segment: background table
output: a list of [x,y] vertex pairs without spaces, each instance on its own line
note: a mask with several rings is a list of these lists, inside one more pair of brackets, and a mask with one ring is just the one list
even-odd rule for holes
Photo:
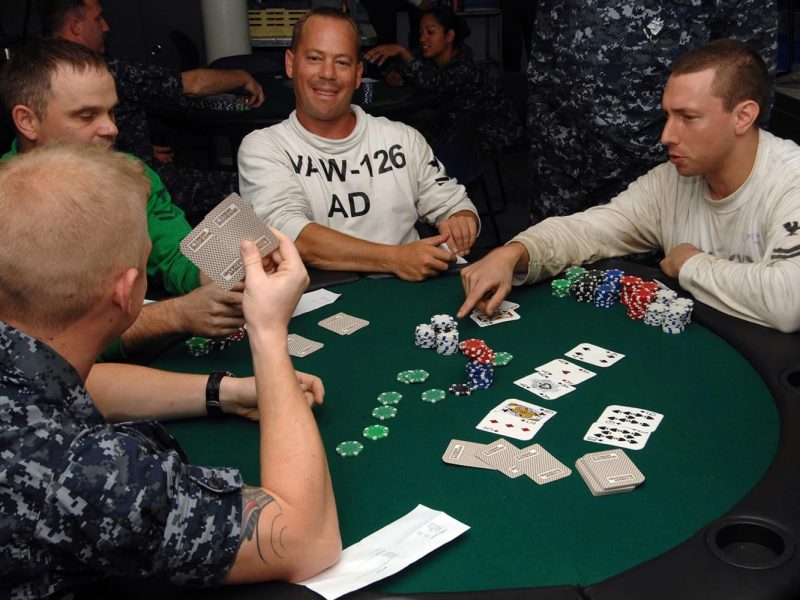
[[[151,128],[155,133],[154,140],[160,144],[181,148],[180,137],[206,138],[210,154],[208,160],[211,168],[236,170],[236,156],[240,142],[251,131],[273,125],[286,119],[296,106],[291,81],[284,76],[272,75],[255,75],[264,90],[265,101],[260,107],[241,111],[211,110],[198,107],[185,108],[169,105],[156,105],[147,108]],[[421,109],[432,106],[437,102],[439,95],[405,86],[393,87],[380,80],[373,83],[373,93],[371,102],[365,102],[363,87],[355,92],[353,103],[358,104],[368,113],[377,116],[384,116],[393,120],[403,121]],[[219,139],[224,142],[220,148]]]
[[[333,289],[343,295],[335,304],[294,319],[289,330],[326,343],[321,351],[295,362],[297,368],[322,375],[327,387],[326,403],[315,411],[329,458],[345,547],[404,514],[420,503],[445,511],[473,527],[466,535],[393,577],[373,586],[363,594],[439,592],[534,587],[523,595],[533,598],[673,598],[684,597],[789,598],[800,590],[800,561],[794,548],[800,529],[800,486],[798,472],[797,338],[731,319],[701,306],[695,312],[745,351],[766,379],[762,379],[741,354],[700,324],[691,324],[683,335],[671,336],[627,318],[621,306],[605,311],[571,299],[557,300],[541,285],[516,290],[511,298],[521,303],[522,320],[484,329],[467,320],[460,325],[461,337],[483,337],[493,348],[514,353],[512,364],[496,370],[496,383],[488,390],[430,405],[418,400],[421,391],[463,380],[464,356],[444,357],[413,347],[413,327],[436,313],[453,313],[463,297],[457,276],[416,284],[390,280],[366,280]],[[473,429],[487,410],[511,396],[559,411],[534,439],[571,467],[582,454],[609,447],[582,441],[583,434],[607,404],[628,404],[665,413],[664,421],[643,450],[628,453],[648,478],[643,486],[630,494],[594,498],[578,474],[542,487],[525,480],[508,480],[498,473],[443,464],[440,457],[452,437],[488,443],[498,437]],[[249,483],[257,483],[257,425],[230,417],[220,422],[198,419],[168,425],[195,463],[238,466]],[[586,340],[624,353],[627,357],[610,369],[590,368],[598,374],[558,401],[547,402],[513,385],[513,381]],[[333,451],[338,441],[360,438],[379,392],[394,389],[404,394],[386,440],[367,441],[360,457],[344,459]],[[251,373],[246,342],[207,357],[192,360],[177,347],[155,363],[163,368],[201,372],[225,368],[242,375]],[[274,583],[206,593],[208,597],[261,597],[265,594],[315,597],[305,589]],[[370,326],[343,338],[316,326],[317,321],[341,310],[370,320]],[[404,385],[393,380],[398,370],[425,367],[432,377],[423,385]],[[728,564],[737,560],[772,567],[755,569]]]

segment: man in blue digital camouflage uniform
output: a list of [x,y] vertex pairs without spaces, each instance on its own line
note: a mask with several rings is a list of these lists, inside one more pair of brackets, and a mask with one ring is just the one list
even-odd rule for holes
[[[93,363],[96,355],[136,319],[146,290],[145,266],[150,249],[145,213],[149,181],[140,162],[98,146],[48,145],[7,160],[0,167],[0,236],[5,242],[0,258],[0,596],[19,600],[60,596],[109,575],[155,578],[192,586],[279,579],[303,580],[335,562],[341,546],[335,505],[325,455],[310,406],[323,400],[320,380],[294,371],[286,348],[287,324],[307,282],[307,274],[292,243],[278,232],[280,246],[267,273],[255,244],[242,242],[247,281],[243,300],[256,377],[238,379],[219,372],[206,376],[167,373],[130,365]],[[260,421],[260,487],[245,486],[237,469],[190,466],[176,441],[154,419],[201,416],[231,412]]]
[[538,0],[531,52],[528,68],[532,182],[531,217],[534,224],[548,217],[567,215],[610,200],[635,179],[663,161],[663,148],[659,140],[663,120],[660,97],[669,74],[668,66],[686,51],[717,38],[734,38],[750,44],[759,52],[774,75],[777,57],[777,9],[775,0],[690,0],[678,2],[647,0],[594,0],[570,1]]

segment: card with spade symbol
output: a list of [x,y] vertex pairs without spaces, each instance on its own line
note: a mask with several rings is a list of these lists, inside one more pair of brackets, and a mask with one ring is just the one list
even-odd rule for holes
[[550,378],[538,372],[535,372],[515,381],[515,384],[540,397],[547,400],[553,400],[562,396],[575,390],[575,387],[560,382],[552,378]]
[[595,373],[564,359],[555,359],[547,363],[536,368],[536,370],[549,378],[554,379],[563,384],[574,386],[579,384],[594,376]]
[[625,355],[620,353],[605,349],[590,343],[582,343],[577,346],[564,355],[598,367],[608,367],[623,359]]

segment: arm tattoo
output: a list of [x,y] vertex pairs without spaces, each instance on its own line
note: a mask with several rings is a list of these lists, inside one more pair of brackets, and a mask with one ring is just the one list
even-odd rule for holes
[[261,488],[245,486],[243,490],[242,500],[243,504],[242,525],[241,541],[255,539],[259,556],[263,562],[269,564],[260,544],[259,525],[261,510],[274,501],[279,510],[270,524],[269,538],[272,551],[278,558],[283,558],[279,549],[284,549],[283,538],[285,527],[276,532],[276,523],[282,512],[279,505],[272,496],[268,494]]

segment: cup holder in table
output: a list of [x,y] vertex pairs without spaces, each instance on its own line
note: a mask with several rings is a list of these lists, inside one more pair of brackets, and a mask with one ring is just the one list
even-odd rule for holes
[[744,569],[769,569],[777,567],[789,560],[794,553],[795,545],[791,536],[775,524],[757,519],[743,518],[727,518],[716,522],[710,528],[705,539],[715,557],[727,563]]
[[780,380],[783,385],[789,389],[796,391],[800,391],[800,368],[795,368],[790,370],[782,372],[780,375]]

